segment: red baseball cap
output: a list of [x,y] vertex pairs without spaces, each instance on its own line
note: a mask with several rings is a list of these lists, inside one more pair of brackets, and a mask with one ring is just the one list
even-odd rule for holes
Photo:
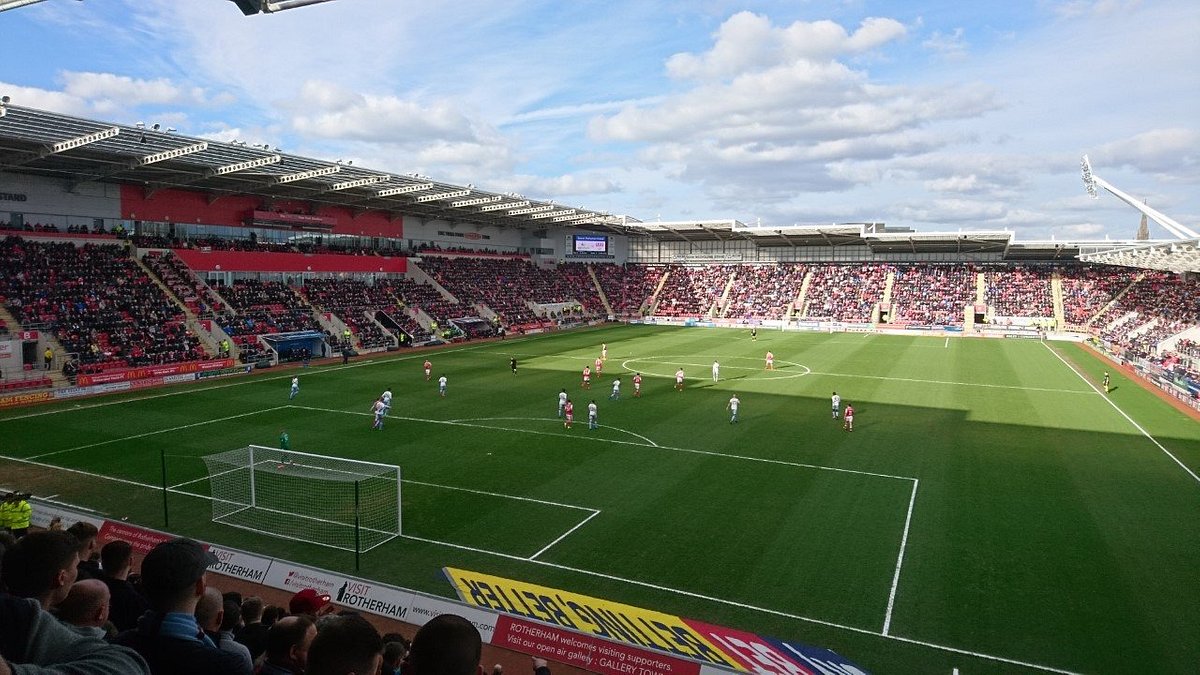
[[294,594],[289,602],[289,612],[292,614],[310,614],[314,615],[332,600],[330,595],[320,593],[316,590],[311,588],[306,588]]

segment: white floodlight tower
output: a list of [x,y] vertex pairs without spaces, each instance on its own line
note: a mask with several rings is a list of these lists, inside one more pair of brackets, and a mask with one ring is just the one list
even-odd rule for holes
[[1094,199],[1098,199],[1097,185],[1102,188],[1161,225],[1179,239],[1196,239],[1200,238],[1199,234],[1158,211],[1145,204],[1141,203],[1093,173],[1087,155],[1084,155],[1081,160],[1081,168],[1083,181],[1088,194]]

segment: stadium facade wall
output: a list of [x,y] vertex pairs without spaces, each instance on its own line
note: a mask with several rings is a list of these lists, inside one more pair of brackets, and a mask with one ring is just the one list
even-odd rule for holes
[[13,214],[22,214],[26,224],[56,225],[62,229],[74,225],[85,225],[90,228],[96,219],[104,219],[108,228],[121,218],[121,193],[118,185],[94,182],[82,183],[73,191],[68,191],[65,181],[36,176],[0,172],[0,222],[11,222]]
[[407,267],[407,257],[357,256],[334,254],[272,253],[236,251],[215,251],[207,252],[201,249],[173,249],[174,253],[180,257],[188,267],[197,272],[220,272],[291,273],[334,273],[405,274]]
[[[248,196],[224,196],[210,203],[210,196],[205,192],[174,189],[167,189],[149,194],[139,185],[120,185],[120,201],[121,217],[130,220],[179,223],[191,223],[237,227],[246,225],[253,211],[265,208],[261,198]],[[392,218],[387,212],[367,211],[356,214],[343,207],[321,206],[314,215],[326,216],[336,221],[330,233],[361,236],[400,238],[404,236],[403,218]],[[273,210],[309,213],[309,203],[304,201],[276,201],[270,205]]]

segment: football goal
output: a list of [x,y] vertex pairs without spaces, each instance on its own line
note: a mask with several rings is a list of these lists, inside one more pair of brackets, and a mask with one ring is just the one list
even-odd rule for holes
[[246,447],[203,457],[207,466],[214,522],[273,536],[313,543],[359,553],[366,552],[401,535],[401,469],[396,466],[251,445]]

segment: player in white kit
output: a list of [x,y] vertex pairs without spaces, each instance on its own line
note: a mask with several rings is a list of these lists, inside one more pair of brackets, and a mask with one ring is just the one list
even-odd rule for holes
[[566,406],[568,399],[568,395],[565,389],[562,389],[558,397],[558,417],[563,418],[564,414],[564,410]]

